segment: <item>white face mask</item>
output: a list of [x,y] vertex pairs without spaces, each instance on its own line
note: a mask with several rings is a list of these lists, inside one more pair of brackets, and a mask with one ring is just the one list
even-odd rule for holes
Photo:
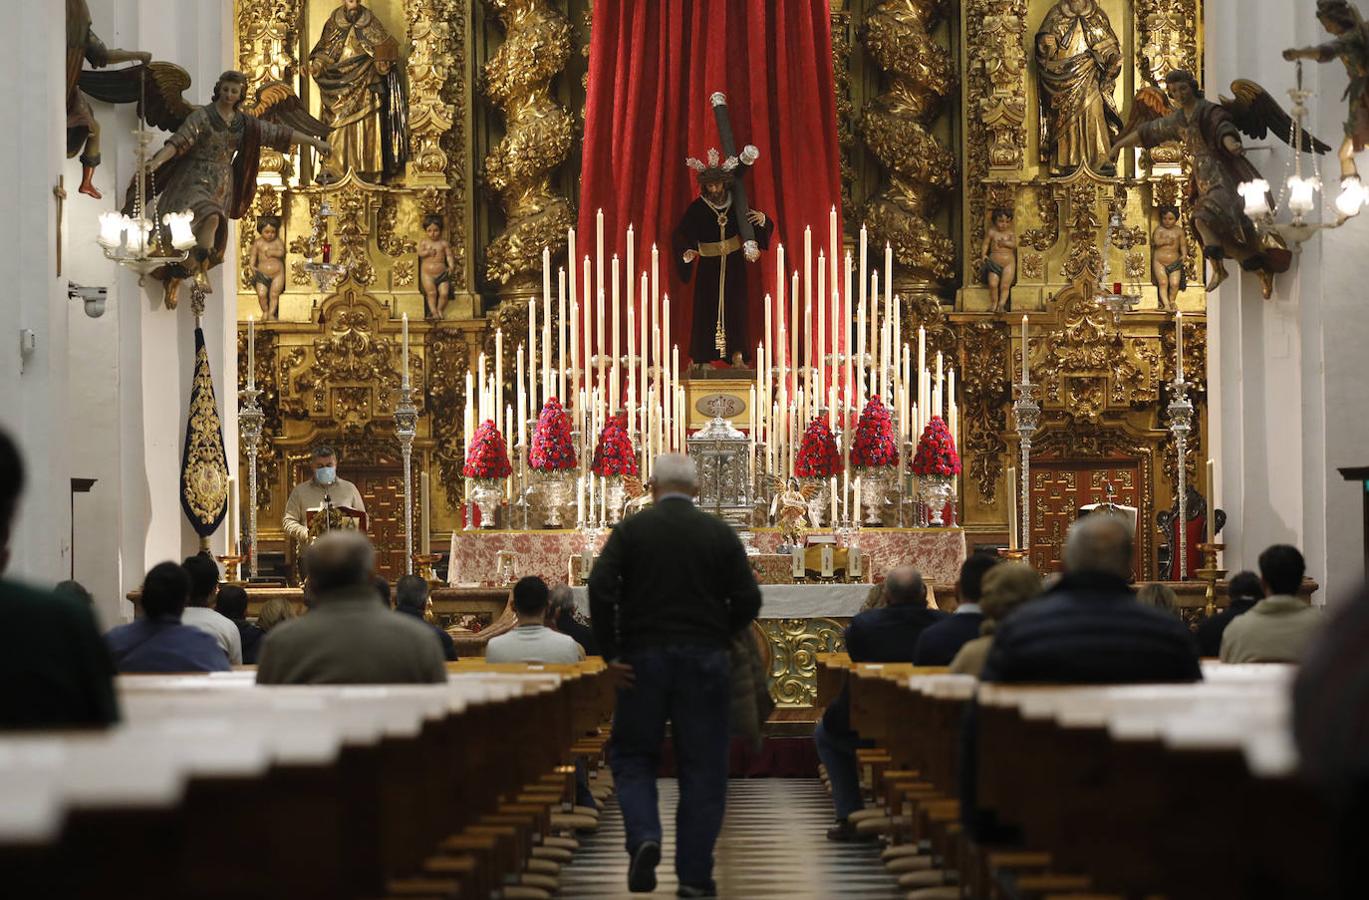
[[330,485],[336,482],[336,466],[324,466],[316,469],[314,477],[317,482],[322,485]]

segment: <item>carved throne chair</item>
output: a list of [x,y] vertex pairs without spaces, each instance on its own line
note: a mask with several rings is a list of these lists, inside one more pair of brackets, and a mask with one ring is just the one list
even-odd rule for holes
[[[1159,511],[1156,515],[1156,526],[1160,536],[1157,551],[1157,571],[1159,579],[1165,581],[1180,581],[1194,578],[1202,560],[1202,555],[1197,549],[1197,545],[1205,541],[1207,522],[1207,499],[1191,485],[1187,491],[1186,506],[1187,521],[1184,526],[1187,537],[1187,572],[1181,574],[1178,560],[1179,526],[1177,505],[1171,509]],[[1226,512],[1218,508],[1215,512],[1215,525],[1214,534],[1220,534],[1226,521]]]

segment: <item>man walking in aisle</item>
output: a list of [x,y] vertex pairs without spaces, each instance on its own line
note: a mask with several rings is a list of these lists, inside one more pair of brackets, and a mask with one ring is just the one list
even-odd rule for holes
[[714,846],[722,823],[727,786],[731,681],[729,643],[759,613],[761,596],[742,544],[729,525],[696,509],[697,474],[694,462],[682,454],[664,454],[657,459],[652,484],[653,506],[616,525],[589,579],[591,622],[604,657],[621,673],[610,758],[627,835],[630,892],[654,891],[662,837],[655,780],[667,721],[671,722],[679,779],[675,865],[682,897],[716,897],[712,875]]

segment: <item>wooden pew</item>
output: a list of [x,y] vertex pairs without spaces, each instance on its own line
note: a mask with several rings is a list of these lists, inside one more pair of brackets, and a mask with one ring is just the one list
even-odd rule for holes
[[[1189,685],[1087,687],[978,685],[978,805],[1023,834],[1021,847],[976,847],[938,819],[938,796],[957,796],[960,726],[977,686],[965,677],[852,667],[852,722],[861,733],[875,736],[892,772],[914,773],[888,785],[885,801],[902,790],[922,807],[907,836],[960,870],[967,897],[1029,897],[1086,893],[1121,896],[1208,897],[1318,897],[1331,893],[1330,816],[1311,789],[1300,783],[1288,724],[1290,670],[1285,667],[1205,665],[1206,682]],[[935,789],[932,795],[908,793],[913,778]]]
[[[148,897],[287,897],[488,896],[492,888],[522,879],[523,867],[494,869],[492,865],[524,863],[530,843],[547,837],[545,808],[513,801],[527,786],[537,787],[570,751],[577,724],[606,716],[603,666],[586,665],[573,672],[460,672],[442,686],[256,687],[249,672],[210,676],[120,678],[119,689],[126,722],[105,732],[35,734],[0,738],[0,882],[17,895],[81,896],[102,893]],[[445,840],[484,828],[496,852],[479,857],[443,852]],[[434,853],[446,861],[432,877]]]

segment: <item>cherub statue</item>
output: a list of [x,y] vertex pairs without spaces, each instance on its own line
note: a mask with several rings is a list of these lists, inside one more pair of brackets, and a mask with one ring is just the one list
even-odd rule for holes
[[276,216],[262,216],[257,220],[256,227],[259,236],[250,247],[249,267],[264,319],[276,318],[279,300],[285,285],[285,263],[286,246],[280,236],[280,218]]
[[442,237],[443,221],[441,215],[431,214],[424,217],[422,224],[426,237],[418,242],[417,249],[420,266],[420,288],[425,300],[428,318],[441,321],[450,298],[451,282],[451,272],[455,267],[455,258],[449,242]]
[[1157,287],[1160,309],[1174,310],[1179,292],[1187,288],[1185,262],[1187,255],[1187,237],[1179,221],[1180,215],[1178,208],[1171,205],[1161,205],[1159,209],[1160,223],[1152,233],[1152,278]]
[[773,488],[776,492],[771,503],[769,513],[780,534],[783,545],[790,547],[800,546],[809,528],[808,515],[809,499],[817,494],[819,487],[815,484],[801,485],[797,478],[790,478],[786,484],[772,478]]
[[[1171,141],[1180,141],[1192,160],[1189,204],[1211,273],[1206,289],[1213,292],[1228,275],[1223,262],[1228,256],[1238,261],[1242,268],[1259,272],[1266,298],[1272,295],[1274,275],[1286,271],[1292,260],[1288,249],[1267,243],[1246,213],[1239,186],[1260,179],[1260,173],[1246,158],[1241,133],[1263,140],[1270,132],[1287,141],[1292,133],[1292,121],[1286,112],[1261,86],[1250,80],[1237,80],[1230,85],[1235,98],[1222,98],[1218,104],[1205,99],[1192,72],[1177,69],[1165,77],[1168,99],[1153,87],[1142,88],[1135,98],[1130,124],[1111,149],[1113,154],[1126,147],[1152,147]],[[1304,130],[1301,150],[1323,153],[1330,149]]]
[[[153,275],[164,282],[166,307],[176,307],[179,284],[186,278],[193,278],[198,290],[208,292],[207,271],[222,262],[227,239],[227,220],[242,218],[255,197],[259,152],[264,146],[283,151],[300,144],[312,146],[325,156],[331,151],[323,124],[309,115],[288,85],[274,81],[259,86],[254,105],[244,107],[248,80],[242,72],[226,71],[216,80],[210,104],[194,107],[181,96],[192,82],[184,69],[171,64],[153,63],[146,67],[145,84],[140,86],[143,68],[122,71],[137,73],[138,79],[105,84],[108,97],[88,91],[98,99],[125,102],[138,99],[140,90],[146,93],[139,110],[149,124],[174,132],[166,143],[147,163],[145,196],[150,204],[155,195],[159,213],[189,209],[194,215],[191,226],[197,242],[186,262],[158,269]],[[132,214],[134,191],[131,186],[125,201],[124,214]]]
[[80,154],[83,177],[78,191],[98,200],[103,196],[93,185],[93,174],[101,160],[99,123],[82,91],[83,63],[88,61],[97,68],[135,60],[145,65],[151,61],[151,53],[107,48],[91,28],[91,17],[86,0],[66,0],[66,78],[67,158]]
[[1018,238],[1014,226],[1014,211],[1007,208],[995,208],[992,212],[992,225],[986,232],[981,252],[980,269],[980,279],[988,286],[993,314],[1011,310],[1011,290],[1016,278]]
[[1343,182],[1360,179],[1353,156],[1369,145],[1369,30],[1357,9],[1344,0],[1317,0],[1317,17],[1322,26],[1334,36],[1333,40],[1312,47],[1286,49],[1282,56],[1287,60],[1311,59],[1323,64],[1339,57],[1347,70],[1350,80],[1343,98],[1349,101],[1348,115],[1344,125],[1345,138],[1338,152]]

